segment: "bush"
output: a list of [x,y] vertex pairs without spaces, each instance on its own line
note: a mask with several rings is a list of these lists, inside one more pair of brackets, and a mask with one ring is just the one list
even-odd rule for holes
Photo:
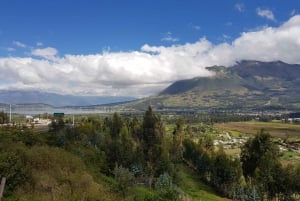
[[30,173],[27,168],[23,162],[22,157],[19,153],[15,152],[7,151],[9,152],[0,153],[0,178],[2,177],[6,177],[6,181],[5,192],[6,194],[10,194],[17,189],[18,186],[20,186],[30,179]]
[[163,173],[165,174],[160,175],[155,184],[155,188],[158,193],[159,199],[159,200],[168,201],[177,201],[181,200],[181,197],[183,193],[181,189],[180,189],[175,185],[173,184],[172,179],[169,175],[168,173]]
[[114,174],[115,178],[117,181],[117,190],[121,192],[123,195],[124,197],[127,192],[129,187],[132,186],[134,178],[132,173],[126,168],[121,167],[123,166],[116,166],[114,169]]

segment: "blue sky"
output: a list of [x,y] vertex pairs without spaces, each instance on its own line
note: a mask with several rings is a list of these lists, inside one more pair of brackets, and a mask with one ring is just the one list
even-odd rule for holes
[[[242,59],[273,60],[282,60],[289,63],[299,63],[295,50],[300,50],[298,30],[300,22],[300,0],[254,0],[248,1],[224,0],[87,0],[0,0],[0,89],[46,90],[51,92],[90,95],[127,95],[128,91],[137,97],[150,95],[156,93],[175,80],[190,78],[194,76],[211,76],[203,67],[215,64],[229,66]],[[57,86],[57,78],[65,80]],[[155,74],[163,74],[159,80]],[[281,49],[277,52],[269,51],[275,49]],[[289,53],[281,56],[281,51]],[[183,58],[177,62],[178,55]],[[267,40],[267,45],[261,45]],[[265,53],[260,53],[256,47]],[[290,34],[287,38],[285,33]]]
[[[1,55],[22,55],[22,50],[8,53],[5,48],[13,48],[18,49],[13,42],[18,41],[29,46],[35,47],[38,43],[58,49],[60,55],[69,54],[93,54],[109,48],[113,51],[139,50],[143,44],[158,45],[183,44],[187,42],[194,42],[200,38],[204,37],[216,44],[225,40],[229,41],[236,38],[243,32],[267,25],[276,26],[290,18],[292,13],[300,13],[300,0],[294,0],[285,1],[281,0],[264,1],[260,0],[243,1],[225,0],[117,0],[27,0],[2,0],[0,8],[0,34]],[[274,16],[274,21],[256,14],[258,8],[271,11]]]

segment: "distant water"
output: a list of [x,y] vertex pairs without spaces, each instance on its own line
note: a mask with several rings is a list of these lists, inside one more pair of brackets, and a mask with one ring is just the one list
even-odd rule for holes
[[[17,107],[12,106],[11,111],[14,114],[34,115],[39,114],[51,114],[56,113],[75,114],[90,114],[103,113],[107,113],[114,112],[111,108],[111,107],[91,108],[82,107],[81,109],[80,107],[74,108],[56,108],[46,107],[42,108],[32,107],[32,108],[28,106],[24,107],[17,106]],[[4,106],[0,107],[0,111],[2,111],[6,113],[9,113],[10,111],[9,105],[8,107],[2,107]]]

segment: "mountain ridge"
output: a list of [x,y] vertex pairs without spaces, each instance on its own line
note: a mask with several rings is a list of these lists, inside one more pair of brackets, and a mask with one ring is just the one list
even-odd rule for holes
[[281,61],[266,62],[246,60],[243,60],[230,67],[217,66],[205,67],[215,75],[208,77],[197,77],[183,80],[179,80],[173,83],[156,95],[141,99],[137,99],[128,96],[124,97],[108,96],[83,96],[61,95],[52,93],[31,91],[16,91],[0,90],[0,103],[13,104],[44,104],[57,107],[68,106],[84,106],[91,107],[94,105],[106,105],[104,104],[121,105],[128,109],[143,110],[150,105],[159,109],[166,109],[170,108],[187,109],[237,110],[244,109],[248,110],[273,109],[283,110],[287,109],[296,110],[300,109],[300,64],[288,64]]
[[281,61],[264,62],[248,60],[243,60],[230,67],[218,66],[206,67],[216,75],[209,77],[197,77],[190,79],[176,81],[169,86],[157,95],[138,102],[134,107],[138,108],[145,107],[145,105],[150,104],[158,108],[185,108],[226,109],[234,110],[243,109],[300,109],[300,80],[300,64],[288,64]]
[[63,95],[54,93],[35,91],[11,90],[0,90],[0,103],[7,104],[43,104],[57,107],[74,106],[81,106],[100,105],[118,103],[136,100],[136,98],[128,96],[85,96],[67,95]]

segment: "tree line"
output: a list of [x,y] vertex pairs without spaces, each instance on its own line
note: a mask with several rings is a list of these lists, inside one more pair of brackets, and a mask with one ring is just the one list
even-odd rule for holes
[[187,139],[184,142],[184,148],[183,156],[187,163],[191,165],[197,172],[201,176],[202,180],[213,186],[217,191],[225,196],[237,201],[255,201],[266,200],[295,201],[300,199],[300,166],[292,165],[283,166],[279,160],[279,149],[273,142],[271,136],[262,129],[255,137],[248,140],[242,148],[240,159],[229,156],[224,153],[222,147],[216,152],[207,149],[199,144]]
[[[114,178],[115,186],[122,199],[126,199],[130,196],[129,191],[131,186],[142,186],[155,192],[132,198],[137,201],[164,200],[183,200],[184,194],[178,186],[180,179],[178,174],[180,165],[184,164],[196,171],[202,181],[210,185],[220,194],[237,201],[258,200],[299,200],[300,185],[300,166],[282,166],[279,160],[279,150],[273,142],[271,136],[263,130],[243,146],[240,158],[234,158],[226,154],[222,148],[214,149],[211,138],[204,136],[196,143],[193,139],[184,118],[177,118],[172,133],[167,134],[162,118],[149,107],[141,119],[133,116],[125,118],[116,113],[108,117],[90,117],[82,119],[78,124],[72,125],[61,119],[53,119],[48,132],[44,133],[37,133],[31,128],[12,128],[8,129],[0,128],[0,173],[7,177],[6,197],[17,197],[21,192],[31,194],[41,191],[49,192],[50,200],[65,200],[60,197],[63,193],[67,195],[66,200],[116,200],[104,187],[93,179],[93,175],[104,175],[108,178]],[[29,200],[34,200],[32,196]]]

